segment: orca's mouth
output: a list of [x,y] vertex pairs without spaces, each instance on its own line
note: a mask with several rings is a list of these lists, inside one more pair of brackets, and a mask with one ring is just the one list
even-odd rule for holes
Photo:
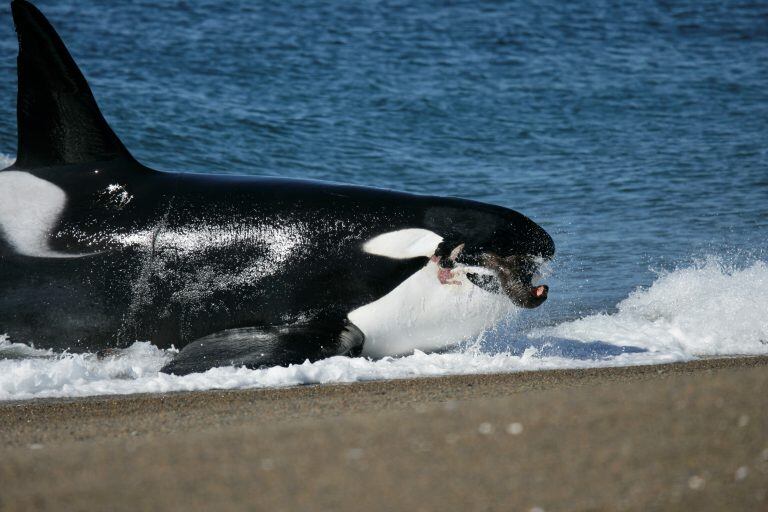
[[499,293],[507,295],[516,305],[526,308],[535,308],[542,304],[547,298],[549,289],[547,285],[533,283],[536,279],[539,265],[535,258],[525,255],[516,255],[503,257],[490,253],[485,253],[482,258],[482,266],[491,272],[468,272],[466,275],[469,281],[480,288],[493,293]]

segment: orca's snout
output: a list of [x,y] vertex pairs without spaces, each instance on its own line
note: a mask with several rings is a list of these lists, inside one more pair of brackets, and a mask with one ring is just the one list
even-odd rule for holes
[[554,242],[550,235],[540,226],[528,218],[513,212],[504,224],[484,243],[478,244],[474,251],[470,249],[462,255],[467,263],[485,267],[491,274],[468,273],[467,277],[474,284],[486,290],[507,295],[516,305],[526,308],[536,308],[546,301],[550,288],[544,284],[534,284],[542,264],[552,259],[555,252]]
[[430,227],[434,226],[440,233],[449,233],[439,245],[433,257],[443,270],[442,283],[451,284],[452,269],[457,265],[464,268],[467,278],[475,285],[489,292],[505,294],[519,307],[534,308],[542,304],[548,297],[549,288],[545,285],[533,284],[541,264],[552,259],[555,253],[555,243],[547,231],[532,220],[516,211],[498,206],[462,201],[458,207],[454,201],[452,207],[434,208],[429,211],[428,219]]
[[533,308],[537,307],[547,300],[549,287],[546,285],[539,285],[531,288],[531,298],[524,307]]

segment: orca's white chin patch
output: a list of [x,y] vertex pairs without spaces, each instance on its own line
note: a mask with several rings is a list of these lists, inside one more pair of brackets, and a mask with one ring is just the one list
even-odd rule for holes
[[457,272],[454,279],[455,283],[443,284],[437,277],[440,269],[434,261],[430,261],[426,266],[414,274],[387,295],[376,301],[361,307],[349,313],[348,318],[366,335],[362,355],[373,358],[411,354],[415,350],[429,352],[447,348],[477,336],[518,309],[506,296],[484,290],[469,281],[464,272]]

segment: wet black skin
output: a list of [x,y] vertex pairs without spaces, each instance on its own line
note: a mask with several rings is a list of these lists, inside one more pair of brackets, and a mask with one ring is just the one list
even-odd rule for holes
[[[474,284],[507,295],[520,306],[534,307],[546,299],[531,296],[531,279],[538,260],[552,258],[555,244],[540,226],[514,210],[462,199],[425,196],[372,188],[303,180],[158,172],[136,163],[104,121],[83,77],[50,25],[30,3],[16,0],[12,5],[21,47],[19,58],[19,147],[17,164],[8,170],[23,170],[60,187],[68,195],[64,212],[50,235],[50,249],[74,258],[29,257],[19,254],[7,239],[0,237],[0,331],[16,341],[59,350],[88,351],[125,347],[137,340],[149,340],[161,347],[188,347],[165,370],[178,373],[203,370],[219,364],[272,365],[360,352],[364,335],[346,320],[349,312],[387,294],[430,260],[426,257],[395,259],[365,253],[361,245],[379,234],[407,228],[426,228],[445,238],[437,252],[443,265],[482,264],[497,271],[497,279],[469,275]],[[120,185],[131,200],[122,203],[106,192],[109,185]],[[452,248],[465,244],[455,262],[446,259]]]
[[[543,230],[521,214],[500,207],[459,199],[413,195],[385,190],[300,180],[165,173],[108,164],[32,170],[32,174],[54,183],[67,192],[69,201],[49,245],[60,253],[93,255],[74,258],[36,258],[17,255],[13,248],[2,242],[1,289],[13,291],[0,295],[0,331],[9,332],[15,340],[62,349],[91,350],[149,339],[161,346],[183,347],[188,341],[225,329],[291,323],[306,316],[343,319],[351,310],[380,298],[428,262],[426,257],[399,260],[364,253],[361,244],[379,234],[405,228],[426,228],[465,246],[459,263],[473,263],[473,255],[492,253],[552,256],[552,242]],[[105,199],[105,189],[111,184],[120,184],[134,198],[122,208]],[[285,258],[272,254],[269,235],[288,236],[294,245]],[[202,231],[211,235],[211,245],[194,251],[184,251],[184,234],[194,237]],[[247,283],[236,278],[251,266],[266,270]],[[147,242],[125,245],[131,235]],[[226,244],[216,243],[225,232]]]

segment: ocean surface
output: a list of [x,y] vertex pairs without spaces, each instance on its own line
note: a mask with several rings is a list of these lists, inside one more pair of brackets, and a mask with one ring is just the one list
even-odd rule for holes
[[[36,2],[56,27],[85,74],[108,121],[137,159],[160,170],[304,177],[475,199],[510,207],[531,217],[553,234],[558,252],[545,280],[551,287],[549,300],[537,310],[523,312],[453,352],[379,360],[337,358],[285,368],[258,370],[223,368],[181,378],[157,373],[170,354],[140,340],[122,356],[98,360],[93,354],[55,354],[0,340],[0,399],[217,388],[272,386],[465,373],[655,363],[705,357],[768,352],[768,3],[723,1],[657,2],[479,2],[145,1],[48,0]],[[12,162],[15,151],[16,40],[7,3],[0,13],[0,164]]]

